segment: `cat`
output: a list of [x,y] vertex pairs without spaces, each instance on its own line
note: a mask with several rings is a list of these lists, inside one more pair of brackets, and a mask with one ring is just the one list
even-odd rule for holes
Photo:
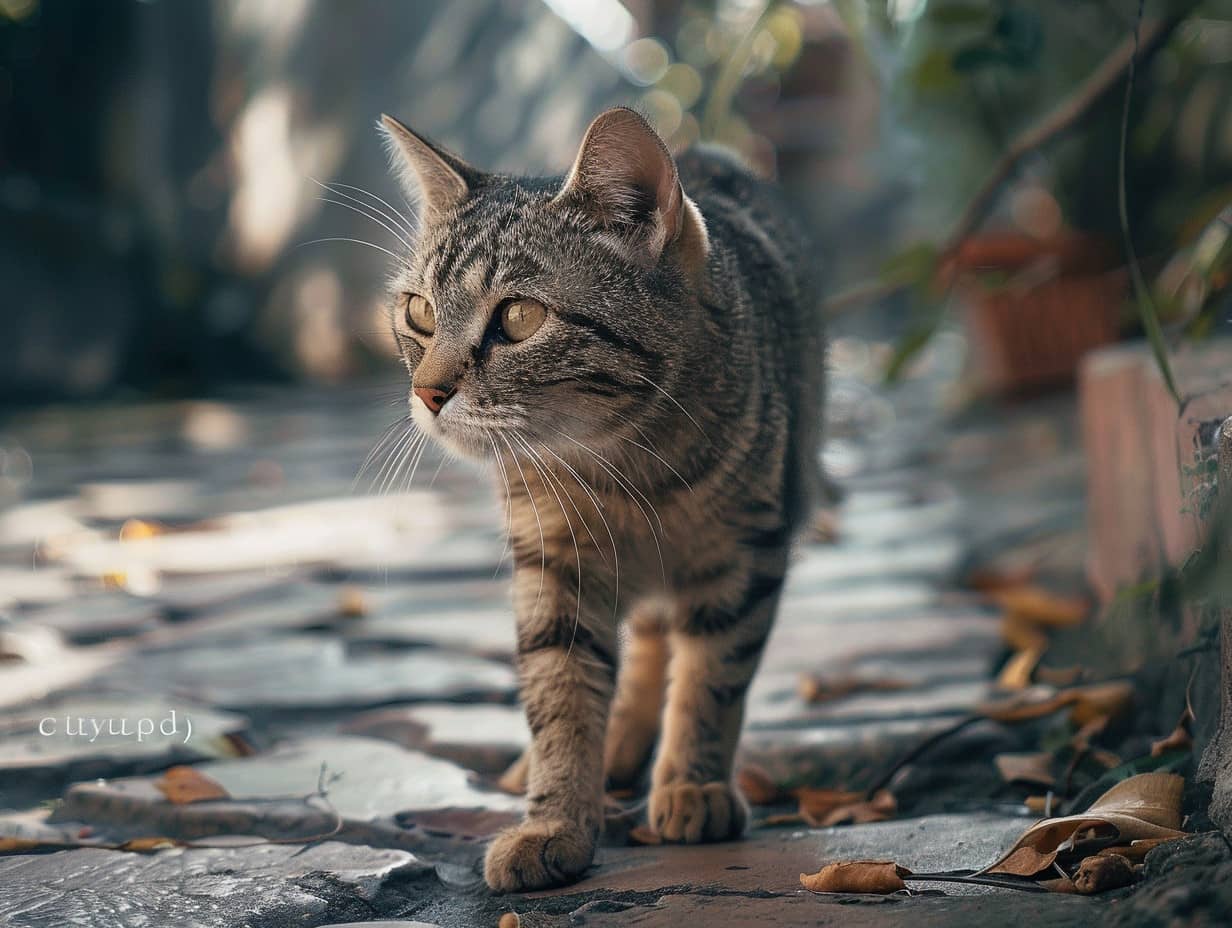
[[[746,694],[774,619],[794,534],[824,488],[818,464],[825,350],[812,270],[816,260],[773,185],[756,177],[728,152],[698,147],[675,159],[650,125],[633,109],[614,107],[591,122],[567,177],[525,178],[484,173],[386,115],[382,127],[396,172],[419,205],[419,237],[392,280],[394,334],[411,377],[411,417],[420,429],[455,453],[492,462],[509,518],[520,694],[530,730],[525,820],[495,837],[486,851],[485,879],[494,891],[530,891],[575,880],[591,865],[603,823],[604,786],[635,783],[654,756],[648,806],[649,825],[667,842],[720,841],[741,835],[748,811],[731,778]],[[622,618],[627,640],[617,647]]]

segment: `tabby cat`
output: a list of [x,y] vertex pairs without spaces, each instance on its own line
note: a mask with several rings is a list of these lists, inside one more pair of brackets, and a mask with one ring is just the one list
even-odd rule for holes
[[822,486],[818,467],[824,351],[809,253],[774,189],[725,153],[696,148],[675,161],[655,131],[632,109],[614,108],[594,119],[566,178],[523,178],[483,173],[387,116],[382,121],[394,164],[419,204],[418,242],[394,276],[394,332],[412,379],[411,415],[419,428],[456,453],[490,461],[508,507],[521,698],[533,738],[527,757],[527,818],[495,838],[486,854],[485,877],[495,891],[533,890],[574,880],[591,864],[603,822],[604,786],[635,783],[654,756],[648,807],[650,826],[668,842],[720,841],[741,835],[748,812],[731,778],[746,693],[774,619],[793,535]]

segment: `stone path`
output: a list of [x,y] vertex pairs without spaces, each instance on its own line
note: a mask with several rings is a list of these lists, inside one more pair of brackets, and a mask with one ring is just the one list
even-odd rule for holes
[[[989,722],[971,726],[898,773],[892,785],[903,815],[891,823],[827,829],[757,827],[745,842],[705,848],[603,847],[594,871],[578,886],[523,898],[491,897],[477,878],[484,837],[519,815],[521,800],[493,789],[494,780],[528,740],[515,700],[499,513],[480,473],[427,455],[410,490],[405,469],[377,466],[353,489],[355,470],[397,412],[399,389],[269,392],[244,400],[39,411],[0,424],[0,454],[31,465],[0,480],[0,837],[42,842],[41,852],[0,855],[0,925],[315,926],[396,918],[446,925],[494,925],[503,911],[521,912],[524,924],[667,924],[692,916],[711,924],[953,924],[963,922],[1089,924],[1096,901],[1015,894],[919,884],[925,895],[844,906],[800,891],[797,875],[836,858],[871,855],[930,870],[987,864],[1028,822],[1025,810],[998,796],[990,755],[1021,747],[1017,733]],[[803,543],[751,700],[740,762],[760,766],[781,782],[863,789],[921,739],[951,726],[988,693],[991,669],[1002,650],[998,616],[957,581],[976,562],[1055,551],[1081,521],[1081,468],[1055,409],[955,429],[942,414],[953,369],[941,342],[924,374],[891,394],[872,386],[871,346],[851,340],[838,344],[827,463],[848,491],[838,544]],[[191,763],[227,788],[227,800],[173,806],[154,785],[165,767]],[[812,705],[800,698],[802,676],[894,685]],[[137,838],[192,843],[141,853],[109,849]],[[392,493],[368,496],[368,481]]]

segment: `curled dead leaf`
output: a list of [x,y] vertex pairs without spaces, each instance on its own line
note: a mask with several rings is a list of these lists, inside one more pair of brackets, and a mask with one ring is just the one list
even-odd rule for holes
[[879,692],[893,692],[909,688],[911,684],[900,680],[889,678],[862,678],[850,676],[820,677],[807,675],[801,678],[798,690],[800,698],[806,703],[817,704],[836,700],[860,693]]
[[169,768],[158,780],[154,781],[154,785],[171,803],[179,805],[214,800],[229,799],[230,795],[221,784],[192,767],[182,765]]
[[1004,856],[981,872],[1004,872],[1027,876],[1035,874],[1022,871],[1052,855],[1053,861],[1063,853],[1076,854],[1084,845],[1132,842],[1136,840],[1183,837],[1185,833],[1180,831],[1183,778],[1174,774],[1154,772],[1131,777],[1115,785],[1101,796],[1082,814],[1042,820],[1030,827]]
[[521,921],[518,915],[513,912],[506,912],[500,917],[497,928],[519,928]]
[[1194,717],[1190,708],[1186,706],[1180,717],[1174,730],[1166,737],[1153,742],[1150,751],[1152,757],[1159,757],[1170,751],[1187,751],[1193,748],[1193,740],[1191,728]]
[[736,774],[736,784],[748,802],[756,806],[772,805],[787,800],[791,795],[783,791],[763,768],[750,764],[742,767]]
[[147,853],[177,846],[177,842],[172,838],[153,836],[155,837],[141,837],[128,840],[119,845],[118,850],[142,853]]
[[897,800],[888,790],[880,790],[869,800],[864,793],[836,790],[803,788],[796,791],[799,802],[799,812],[805,823],[813,827],[827,827],[844,824],[860,824],[887,820],[897,812]]
[[649,827],[645,825],[637,825],[630,830],[628,836],[629,843],[635,845],[644,845],[648,846],[659,845],[663,843],[663,839],[659,834]]
[[1037,626],[1049,628],[1065,628],[1080,624],[1086,617],[1091,607],[1085,598],[1059,596],[1035,585],[1024,584],[1020,586],[991,591],[990,596],[1008,615]]
[[903,877],[912,875],[910,871],[890,861],[850,861],[830,864],[824,867],[817,874],[800,874],[800,882],[805,889],[814,892],[887,894],[906,889]]
[[1055,777],[1052,771],[1053,754],[1045,752],[1039,753],[1005,753],[994,756],[994,763],[1003,781],[1007,783],[1022,783],[1050,787],[1054,785]]
[[1132,863],[1124,856],[1118,854],[1102,855],[1089,856],[1082,861],[1077,872],[1073,875],[1073,882],[1077,892],[1086,895],[1098,893],[1132,884],[1136,879]]
[[362,590],[356,586],[345,586],[340,591],[338,601],[338,610],[340,615],[345,618],[360,618],[368,614],[369,608],[366,598]]
[[996,683],[999,688],[1007,690],[1020,690],[1025,689],[1031,685],[1033,674],[1045,652],[1045,647],[1040,645],[1016,652],[1006,663],[998,675]]
[[983,704],[976,709],[977,713],[995,721],[1011,723],[1039,719],[1068,708],[1071,721],[1080,726],[1101,718],[1114,718],[1127,712],[1133,703],[1133,686],[1127,681],[1112,681],[1105,683],[1070,688],[1053,693],[1047,688],[1032,688],[1013,698]]

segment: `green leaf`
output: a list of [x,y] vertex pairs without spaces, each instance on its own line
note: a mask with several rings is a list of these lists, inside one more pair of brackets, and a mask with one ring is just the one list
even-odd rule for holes
[[936,274],[939,252],[935,244],[928,242],[923,242],[910,246],[885,260],[879,270],[879,279],[887,283],[909,284],[919,286],[930,282]]

